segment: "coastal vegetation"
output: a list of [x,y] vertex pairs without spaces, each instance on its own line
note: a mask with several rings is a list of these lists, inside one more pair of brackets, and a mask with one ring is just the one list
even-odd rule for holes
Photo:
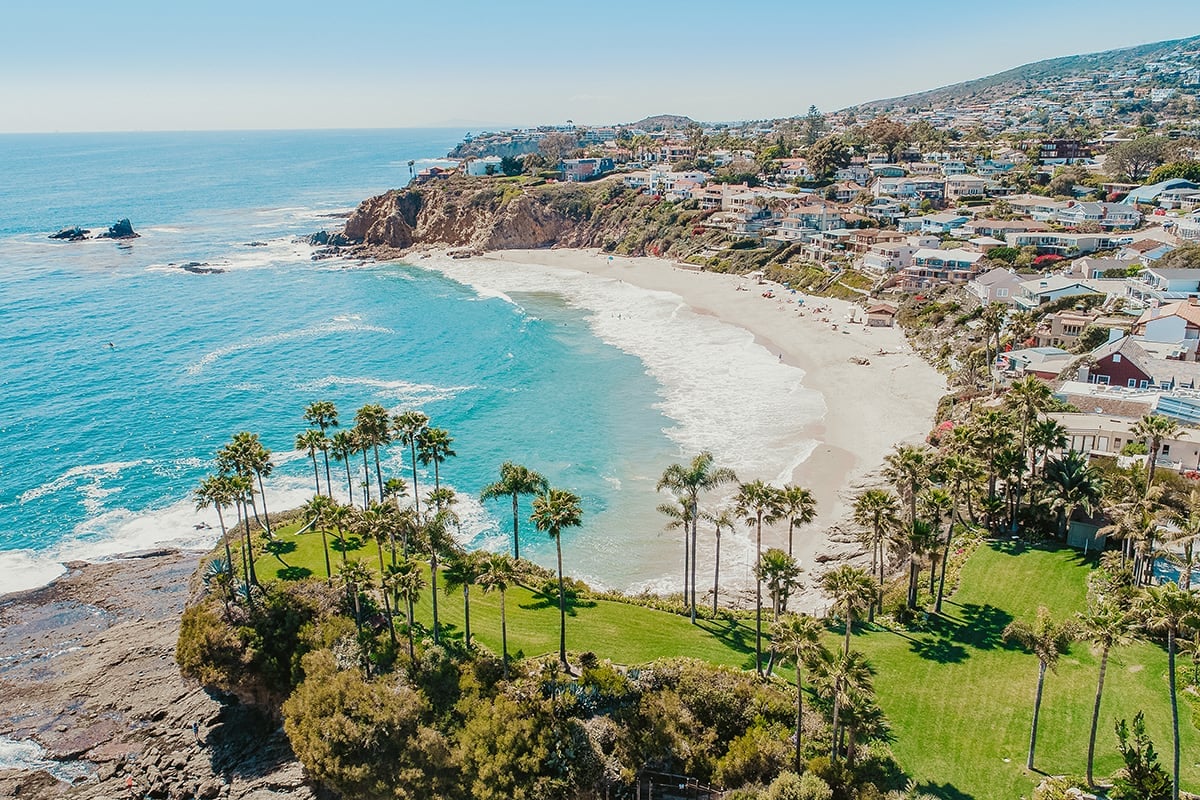
[[[842,564],[819,578],[832,604],[825,620],[787,610],[801,573],[785,549],[762,546],[761,529],[785,539],[812,519],[813,505],[804,488],[742,482],[706,453],[666,469],[659,487],[675,500],[662,508],[684,544],[683,590],[673,600],[595,592],[567,575],[560,553],[556,572],[508,554],[467,553],[456,542],[455,494],[440,481],[455,455],[452,436],[415,411],[389,414],[366,405],[344,431],[331,404],[312,404],[296,444],[312,466],[314,496],[299,513],[267,516],[257,478],[271,470],[271,455],[253,434],[238,433],[217,457],[218,472],[200,485],[196,501],[219,510],[224,538],[199,574],[206,591],[184,614],[177,656],[183,674],[280,716],[296,753],[313,778],[346,795],[369,797],[554,797],[625,796],[654,774],[671,774],[752,797],[783,796],[801,781],[818,796],[869,798],[902,791],[910,780],[936,797],[1008,797],[1031,789],[1030,763],[1083,785],[1150,783],[1160,773],[1180,787],[1200,779],[1182,754],[1200,746],[1195,670],[1181,669],[1179,653],[1200,626],[1200,605],[1190,588],[1151,580],[1162,542],[1152,521],[1190,512],[1192,498],[1173,474],[1094,467],[1057,453],[1062,436],[1044,415],[1052,400],[1030,381],[1013,387],[1000,404],[964,412],[927,447],[901,447],[887,460],[886,487],[864,489],[853,504],[868,570]],[[719,561],[711,608],[698,602],[697,549],[733,524],[742,524],[759,541],[755,608],[743,611],[719,604]],[[531,525],[557,542],[588,513],[579,498],[523,465],[507,462],[483,495],[514,507],[514,551],[522,496],[532,494]],[[1064,521],[1086,506],[1142,518],[1119,529],[1121,550],[1083,558],[1060,543]],[[407,455],[411,483],[383,472],[375,451],[393,445]],[[722,484],[735,491],[736,519],[710,503]],[[346,493],[323,461],[327,452],[346,464]],[[1158,765],[1151,741],[1172,746],[1170,763]],[[1151,447],[1160,422],[1143,425]],[[431,486],[421,480],[420,464],[433,472]]]

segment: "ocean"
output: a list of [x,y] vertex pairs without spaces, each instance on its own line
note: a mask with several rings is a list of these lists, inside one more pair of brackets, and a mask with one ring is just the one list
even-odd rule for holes
[[[457,130],[0,135],[0,574],[0,593],[41,585],[63,571],[62,561],[99,558],[155,546],[211,547],[215,542],[216,514],[196,512],[190,493],[213,468],[213,453],[238,430],[256,431],[276,458],[266,497],[271,510],[297,506],[313,493],[310,461],[291,449],[308,402],[332,399],[346,424],[365,402],[421,411],[452,434],[457,455],[441,467],[443,480],[460,493],[464,545],[507,548],[512,519],[507,503],[482,506],[474,499],[506,459],[523,463],[582,496],[585,525],[563,536],[569,571],[605,587],[672,590],[679,569],[678,534],[663,532],[654,485],[666,465],[708,447],[723,463],[767,477],[785,476],[809,449],[794,450],[802,426],[824,412],[819,398],[801,387],[802,371],[783,368],[744,331],[687,311],[675,297],[513,267],[503,278],[467,271],[448,275],[414,265],[312,261],[304,235],[336,227],[360,199],[407,183],[411,171],[438,161],[464,134]],[[126,216],[142,237],[131,241],[50,241],[48,234],[77,224],[96,232]],[[554,545],[531,531],[522,534],[522,554],[552,565]],[[388,451],[384,470],[408,478],[404,451]],[[196,275],[180,267],[191,262],[224,272]],[[735,540],[728,551],[732,570],[740,552]]]

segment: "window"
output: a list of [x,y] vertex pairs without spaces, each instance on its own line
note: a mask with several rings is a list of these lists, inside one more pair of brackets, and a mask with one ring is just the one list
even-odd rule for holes
[[1168,456],[1170,449],[1170,445],[1164,444],[1161,448],[1161,456]]
[[1115,353],[1112,357],[1112,363],[1121,363],[1122,358],[1120,353]]
[[1003,298],[1008,297],[1010,291],[1006,288],[998,288],[996,296],[999,298]]
[[1141,380],[1139,383],[1139,388],[1143,388],[1143,389],[1148,387],[1148,381],[1146,380]]
[[1137,381],[1134,377],[1127,380],[1127,385],[1130,389],[1136,387]]

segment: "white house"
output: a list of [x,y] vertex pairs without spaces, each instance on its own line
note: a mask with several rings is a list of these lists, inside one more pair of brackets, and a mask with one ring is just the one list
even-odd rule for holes
[[1106,230],[1129,230],[1137,227],[1141,221],[1141,214],[1135,206],[1115,203],[1083,202],[1079,203],[1069,203],[1067,207],[1058,211],[1057,222],[1067,226],[1078,226],[1090,223],[1096,224]]
[[1011,269],[997,268],[978,275],[967,282],[966,289],[983,304],[995,302],[1007,305],[1011,305],[1022,281]]
[[945,180],[944,192],[946,200],[955,200],[985,196],[989,180],[978,175],[962,174],[948,176]]

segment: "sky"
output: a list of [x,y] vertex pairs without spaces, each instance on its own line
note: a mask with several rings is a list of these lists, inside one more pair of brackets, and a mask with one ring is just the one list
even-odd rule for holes
[[106,0],[31,0],[6,7],[0,59],[0,132],[418,127],[491,128],[542,124],[630,122],[650,114],[673,113],[711,122],[802,115],[811,104],[826,110],[977,78],[1033,61],[1200,34],[1194,0],[1159,0],[1138,14],[1126,0],[908,0],[845,0],[823,4],[799,0],[608,0],[604,2],[345,0],[341,3],[263,0]]

